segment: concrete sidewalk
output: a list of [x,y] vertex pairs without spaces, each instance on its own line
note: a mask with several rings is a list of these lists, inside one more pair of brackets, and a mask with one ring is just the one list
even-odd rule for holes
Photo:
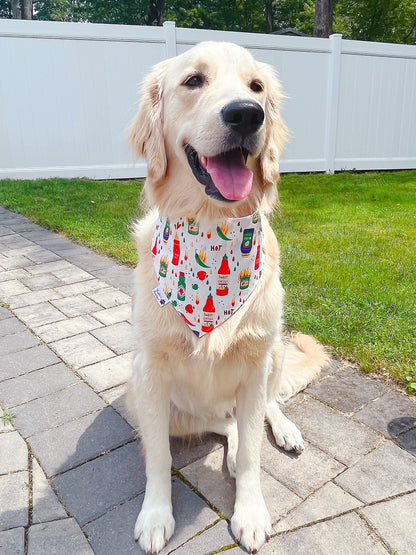
[[[32,224],[22,217],[0,207],[0,418],[0,554],[119,555],[142,552],[133,539],[133,526],[142,501],[145,479],[143,460],[124,401],[124,383],[129,375],[133,344],[130,320],[131,270]],[[274,522],[275,536],[261,549],[261,554],[415,554],[416,550],[416,400],[358,371],[353,367],[336,361],[322,379],[289,402],[285,412],[300,428],[308,445],[300,457],[276,449],[265,431],[262,455],[263,490]],[[233,507],[234,485],[225,468],[223,439],[212,434],[201,440],[173,441],[173,499],[176,530],[164,553],[195,555],[220,552],[243,553],[230,535],[229,522]]]

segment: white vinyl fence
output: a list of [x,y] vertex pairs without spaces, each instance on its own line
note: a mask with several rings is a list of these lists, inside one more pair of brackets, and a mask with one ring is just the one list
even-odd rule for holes
[[277,69],[287,97],[282,112],[293,136],[280,167],[283,172],[416,168],[416,46],[346,41],[339,34],[325,39],[186,29],[177,28],[169,21],[162,27],[106,25],[8,20],[0,20],[0,178],[78,177],[84,176],[96,179],[142,177],[146,175],[146,167],[142,160],[136,164],[126,142],[125,130],[136,109],[138,85],[152,65],[165,58],[180,54],[202,40],[232,41],[249,49],[257,59],[269,63]]

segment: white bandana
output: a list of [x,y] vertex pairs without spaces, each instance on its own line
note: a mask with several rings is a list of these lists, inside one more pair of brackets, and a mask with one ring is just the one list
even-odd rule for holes
[[170,302],[195,334],[199,337],[211,331],[231,316],[247,299],[258,282],[261,275],[264,256],[263,245],[263,236],[260,214],[256,212],[248,217],[224,219],[203,228],[194,218],[182,218],[172,221],[165,217],[160,218],[156,226],[152,244],[153,262],[159,285],[153,292],[160,305]]

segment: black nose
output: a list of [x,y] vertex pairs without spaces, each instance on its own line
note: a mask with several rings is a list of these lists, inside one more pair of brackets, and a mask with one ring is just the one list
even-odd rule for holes
[[226,126],[232,129],[236,132],[244,136],[254,133],[260,128],[264,120],[264,112],[261,106],[257,102],[248,100],[246,101],[236,101],[227,105],[222,109],[221,114],[222,119]]

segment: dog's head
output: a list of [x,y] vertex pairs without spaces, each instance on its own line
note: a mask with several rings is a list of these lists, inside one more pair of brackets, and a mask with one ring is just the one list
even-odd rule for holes
[[130,141],[138,156],[144,156],[148,164],[148,179],[146,185],[152,199],[163,210],[169,197],[169,206],[176,202],[178,206],[196,211],[208,202],[222,208],[237,204],[248,209],[256,209],[262,203],[269,207],[275,197],[275,185],[279,176],[279,156],[286,139],[286,128],[280,117],[279,107],[282,96],[280,84],[271,68],[265,64],[256,62],[246,49],[230,43],[204,42],[181,55],[157,64],[144,82],[140,107],[130,129]]

